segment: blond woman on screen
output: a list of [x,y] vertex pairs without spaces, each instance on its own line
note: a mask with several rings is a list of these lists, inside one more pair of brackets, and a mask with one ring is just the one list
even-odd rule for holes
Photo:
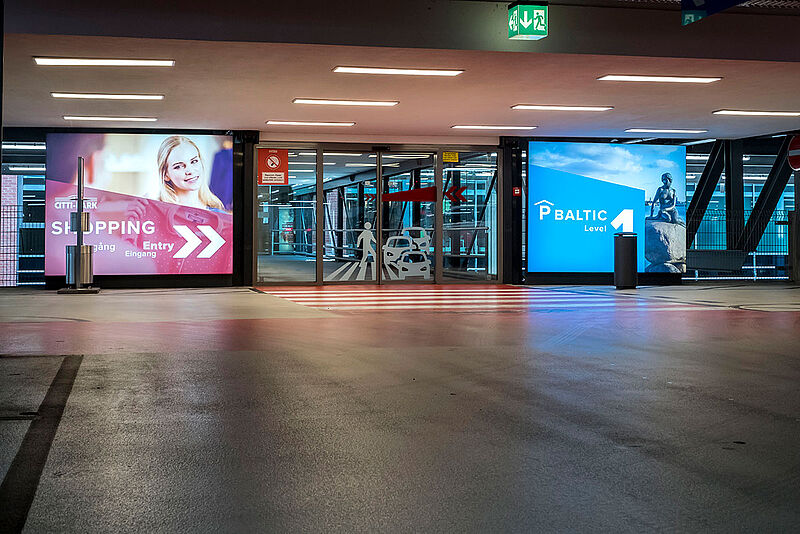
[[218,197],[211,192],[204,174],[204,166],[200,150],[192,140],[183,136],[171,136],[164,140],[158,150],[157,157],[160,179],[160,189],[159,200],[191,207],[205,209],[213,211],[224,212],[224,206]]

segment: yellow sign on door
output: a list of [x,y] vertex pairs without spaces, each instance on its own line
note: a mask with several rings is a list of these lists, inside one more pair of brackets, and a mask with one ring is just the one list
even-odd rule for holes
[[458,163],[459,161],[459,153],[457,152],[443,152],[443,162],[446,163]]

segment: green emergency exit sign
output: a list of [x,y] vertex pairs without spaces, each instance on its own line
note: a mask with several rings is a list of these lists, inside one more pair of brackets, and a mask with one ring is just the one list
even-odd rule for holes
[[508,13],[508,35],[509,39],[520,40],[536,40],[547,37],[549,28],[548,11],[548,6],[545,4],[524,4],[516,2],[509,6]]

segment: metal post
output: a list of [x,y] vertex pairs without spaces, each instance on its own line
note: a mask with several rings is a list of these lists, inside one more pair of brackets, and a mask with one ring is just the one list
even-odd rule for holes
[[434,255],[435,259],[434,276],[434,282],[440,285],[443,281],[443,268],[444,264],[443,257],[444,252],[443,247],[444,220],[443,215],[443,149],[440,148],[435,155],[435,171],[434,176],[436,191],[434,237]]
[[376,248],[376,257],[373,263],[375,266],[375,283],[379,285],[383,283],[382,276],[383,258],[382,254],[383,232],[384,225],[383,224],[383,181],[382,158],[382,153],[380,150],[376,152]]
[[[82,279],[84,267],[83,251],[84,247],[83,236],[84,215],[88,227],[88,214],[84,214],[84,158],[78,156],[77,197],[77,210],[70,215],[70,228],[77,222],[75,254],[70,263],[69,257],[71,246],[67,247],[67,257],[65,262],[67,266],[67,279],[69,279],[69,269],[73,269],[74,287],[68,287],[58,290],[59,294],[95,294],[100,292],[99,288],[91,286],[93,279],[92,256],[91,247],[87,246],[88,252],[87,276],[89,283],[85,288]],[[78,220],[73,220],[75,215]]]
[[76,266],[75,285],[76,289],[80,289],[82,285],[81,280],[82,273],[83,229],[83,212],[84,182],[84,161],[83,157],[78,157],[77,209],[78,217],[77,240]]
[[316,152],[316,210],[316,244],[315,248],[316,264],[316,285],[323,285],[324,273],[323,269],[324,243],[325,238],[324,225],[324,202],[325,202],[323,185],[324,175],[324,154],[322,148],[317,147]]

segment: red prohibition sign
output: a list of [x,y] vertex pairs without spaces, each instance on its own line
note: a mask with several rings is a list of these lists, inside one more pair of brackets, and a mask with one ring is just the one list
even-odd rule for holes
[[281,163],[280,158],[276,155],[272,154],[267,157],[266,162],[267,166],[272,169],[278,168],[279,167]]

